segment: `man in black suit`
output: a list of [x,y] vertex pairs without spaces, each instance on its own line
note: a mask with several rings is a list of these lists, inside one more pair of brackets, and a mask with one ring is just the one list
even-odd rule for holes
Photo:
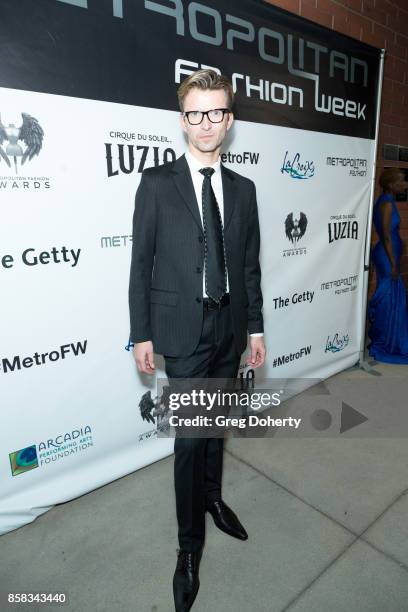
[[[188,151],[174,162],[144,171],[136,195],[133,223],[133,239],[129,294],[131,330],[130,340],[135,343],[134,354],[139,371],[148,374],[155,373],[154,353],[164,355],[166,374],[170,381],[179,378],[204,378],[231,379],[237,376],[241,355],[247,344],[247,332],[250,336],[250,354],[246,362],[253,368],[261,367],[265,358],[263,331],[261,276],[259,261],[260,238],[256,194],[254,183],[220,164],[220,147],[233,122],[233,90],[229,81],[212,70],[198,70],[184,80],[178,91],[181,112],[180,123],[188,138]],[[176,611],[190,610],[199,588],[198,570],[205,536],[205,511],[210,512],[216,525],[224,532],[243,540],[248,537],[237,516],[221,498],[223,438],[185,438],[176,436],[174,471],[179,544],[177,564],[173,582]]]

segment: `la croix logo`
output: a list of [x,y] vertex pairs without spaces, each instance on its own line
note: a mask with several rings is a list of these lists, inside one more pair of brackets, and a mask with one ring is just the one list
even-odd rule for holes
[[349,334],[343,334],[335,333],[332,337],[328,336],[326,343],[325,352],[337,353],[341,351],[348,346],[350,338],[349,339]]
[[285,154],[281,169],[281,173],[287,173],[291,178],[298,179],[308,179],[313,177],[315,172],[314,161],[308,161],[302,162],[300,158],[300,153],[297,152],[291,159],[287,150]]

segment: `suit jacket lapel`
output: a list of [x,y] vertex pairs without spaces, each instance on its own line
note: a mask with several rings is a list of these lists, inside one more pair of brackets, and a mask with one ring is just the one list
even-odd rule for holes
[[237,195],[236,184],[234,176],[230,170],[221,164],[222,181],[223,189],[224,211],[224,232],[226,231],[232,215]]
[[173,169],[175,183],[180,194],[184,202],[190,211],[202,232],[203,230],[200,214],[191,175],[185,155],[183,155],[176,160]]

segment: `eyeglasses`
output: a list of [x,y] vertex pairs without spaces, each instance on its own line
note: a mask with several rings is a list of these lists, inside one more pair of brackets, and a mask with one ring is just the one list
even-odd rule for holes
[[210,122],[214,123],[218,123],[222,122],[226,113],[230,113],[230,110],[226,108],[220,109],[214,109],[207,111],[188,111],[183,113],[186,118],[191,125],[196,125],[200,124],[203,120],[206,115]]

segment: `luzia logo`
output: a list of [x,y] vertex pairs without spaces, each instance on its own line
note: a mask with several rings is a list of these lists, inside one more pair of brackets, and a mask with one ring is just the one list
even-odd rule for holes
[[285,154],[281,169],[281,172],[288,174],[291,178],[298,179],[308,179],[313,177],[315,172],[314,161],[308,161],[302,162],[300,158],[300,153],[296,153],[292,159],[290,158],[288,150]]
[[330,352],[335,353],[339,352],[345,348],[349,343],[349,334],[342,334],[337,333],[331,338],[329,335],[327,338],[325,352]]

